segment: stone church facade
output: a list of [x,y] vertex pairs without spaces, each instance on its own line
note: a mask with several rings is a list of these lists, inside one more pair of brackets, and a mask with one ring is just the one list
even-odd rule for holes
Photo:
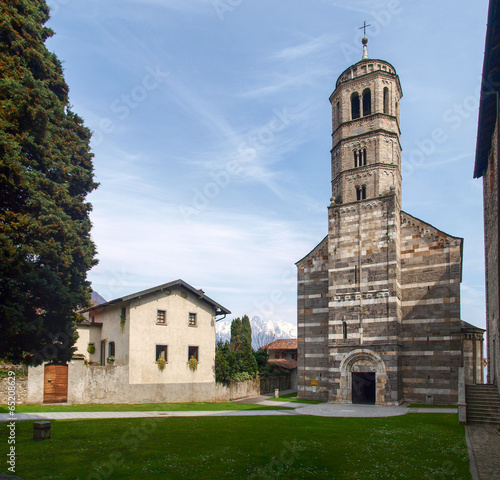
[[462,324],[460,317],[460,292],[463,240],[450,235],[403,211],[401,205],[400,101],[403,95],[399,79],[393,66],[385,61],[367,59],[365,38],[363,59],[342,73],[331,96],[333,141],[331,153],[332,197],[328,212],[328,235],[306,256],[298,262],[298,394],[300,398],[314,398],[337,403],[370,403],[392,405],[407,401],[418,403],[456,403],[458,391],[458,368],[463,366]]

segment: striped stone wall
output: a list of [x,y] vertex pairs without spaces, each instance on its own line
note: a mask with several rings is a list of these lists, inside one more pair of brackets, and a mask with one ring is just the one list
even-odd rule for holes
[[314,250],[303,259],[297,263],[298,271],[298,392],[299,398],[315,398],[327,401],[330,389],[328,357],[328,241],[326,237]]
[[426,223],[402,212],[401,246],[403,350],[402,355],[403,384],[405,400],[418,403],[456,403],[458,393],[458,369],[462,364],[462,351],[460,309],[460,296],[462,239],[449,236]]

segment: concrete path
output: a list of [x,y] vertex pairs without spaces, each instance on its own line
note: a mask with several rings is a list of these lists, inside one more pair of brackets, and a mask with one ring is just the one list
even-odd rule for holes
[[0,414],[0,422],[33,420],[51,420],[133,418],[189,417],[204,416],[261,416],[284,415],[308,415],[326,417],[388,417],[402,415],[409,413],[457,413],[457,409],[449,408],[443,409],[408,408],[404,406],[397,406],[391,407],[372,405],[346,405],[322,403],[314,405],[295,402],[283,402],[269,399],[269,396],[260,396],[247,399],[239,400],[238,403],[248,403],[258,405],[281,407],[287,407],[294,410],[251,410],[231,411],[227,410],[221,411],[140,411],[118,412],[55,412],[33,413],[17,413],[14,417],[9,414]]

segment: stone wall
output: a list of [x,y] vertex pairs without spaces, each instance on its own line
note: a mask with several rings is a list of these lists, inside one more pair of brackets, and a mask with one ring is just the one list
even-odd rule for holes
[[328,236],[309,254],[297,263],[298,271],[298,354],[297,385],[299,398],[313,398],[313,394],[317,395],[317,399],[328,400],[330,387],[329,378],[328,331],[328,297]]
[[[75,404],[100,403],[156,403],[201,402],[225,401],[252,396],[260,395],[260,385],[259,380],[244,382],[233,382],[227,387],[213,382],[177,384],[129,384],[129,366],[88,366],[79,361],[68,364],[68,403]],[[42,404],[43,398],[44,366],[29,369],[27,403]]]
[[499,236],[498,213],[499,215],[498,154],[497,148],[498,144],[499,127],[498,122],[493,136],[490,154],[488,160],[488,167],[483,177],[484,226],[485,232],[486,287],[487,342],[488,362],[488,382],[497,384],[500,390],[500,294]]
[[[15,379],[15,389],[16,403],[19,404],[26,403],[27,395],[27,377],[10,377]],[[8,393],[9,377],[0,377],[0,404],[8,404]]]
[[400,309],[399,304],[399,210],[396,194],[382,197],[330,208],[330,237],[329,290],[331,295],[329,321],[329,343],[331,359],[331,401],[349,404],[352,400],[352,372],[376,372],[376,404],[394,404],[402,401],[401,382],[398,366]]
[[402,212],[402,231],[401,264],[402,272],[402,321],[403,327],[402,338],[403,344],[402,361],[404,396],[405,400],[417,403],[430,403],[453,404],[457,402],[458,390],[458,368],[462,366],[461,324],[460,315],[460,296],[462,239],[449,236],[426,223]]

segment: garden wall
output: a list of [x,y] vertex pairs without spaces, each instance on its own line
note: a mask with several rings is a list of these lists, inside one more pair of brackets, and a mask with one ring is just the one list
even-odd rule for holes
[[278,376],[262,378],[260,381],[260,394],[274,393],[275,389],[279,389],[280,391],[284,390],[288,390],[292,388],[291,375],[286,375],[284,376]]
[[[229,401],[250,396],[256,396],[260,394],[260,385],[259,380],[252,380],[245,382],[233,382],[227,387],[213,382],[177,384],[172,383],[156,384],[129,384],[129,366],[88,366],[80,362],[71,362],[68,366],[68,403],[75,404],[98,403],[160,403]],[[44,366],[29,369],[29,375],[27,403],[43,404]]]

